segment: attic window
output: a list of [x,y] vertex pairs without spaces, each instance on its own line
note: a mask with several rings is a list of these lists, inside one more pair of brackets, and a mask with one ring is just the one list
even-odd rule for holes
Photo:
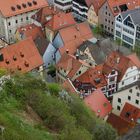
[[11,9],[13,11],[17,10],[15,8],[15,7],[12,6]]
[[21,67],[19,66],[17,66],[17,69],[21,71]]
[[13,60],[16,61],[18,59],[14,56],[13,55]]
[[10,63],[8,59],[5,60],[6,64],[9,64]]
[[24,55],[21,51],[20,53],[20,56],[23,57],[24,57]]
[[114,13],[118,13],[119,11],[118,7],[117,6],[113,7],[113,9]]
[[24,4],[22,4],[23,8],[26,8],[26,4],[22,3]]
[[16,6],[18,7],[16,8],[21,9],[21,6],[19,5]]
[[26,67],[29,67],[29,64],[26,60],[24,64]]
[[30,3],[29,1],[28,4],[31,8],[32,4],[31,1]]
[[101,78],[97,78],[94,80],[98,85],[101,81]]
[[130,117],[131,113],[130,112],[126,112],[125,117],[128,118]]
[[122,4],[124,5],[120,5],[119,7],[121,10],[121,12],[129,10],[128,9],[128,8],[126,4]]
[[37,5],[37,1],[33,1],[33,4],[36,5]]

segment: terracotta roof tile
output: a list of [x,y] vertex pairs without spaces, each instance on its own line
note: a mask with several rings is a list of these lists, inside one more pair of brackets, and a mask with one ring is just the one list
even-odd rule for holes
[[37,68],[43,64],[43,61],[32,39],[33,38],[29,38],[25,40],[23,40],[17,43],[4,48],[0,49],[0,53],[3,55],[3,59],[4,60],[0,61],[0,68],[4,68],[12,72],[17,71],[28,72],[36,68]]
[[107,121],[109,123],[113,126],[112,127],[116,129],[119,135],[124,135],[125,134],[131,129],[135,126],[134,124],[129,122],[118,116],[112,113],[111,113],[108,118]]
[[119,13],[124,12],[120,10],[122,9],[119,7],[123,7],[123,9],[130,10],[135,9],[135,8],[140,6],[140,4],[139,0],[107,0],[109,6],[114,16],[115,16]]
[[135,65],[130,59],[119,52],[117,51],[113,51],[107,58],[106,62],[104,64],[103,69],[103,73],[105,74],[109,74],[113,69],[118,71],[119,74],[118,77],[119,75],[118,80],[120,81],[124,75],[127,69],[132,66],[136,66]]
[[126,102],[120,115],[123,119],[130,122],[134,122],[137,123],[137,120],[140,119],[140,108],[138,108]]
[[27,12],[38,9],[42,8],[46,6],[48,6],[48,4],[46,0],[42,0],[36,1],[38,0],[0,0],[0,10],[3,16],[5,17],[9,17],[13,16]]
[[84,41],[88,39],[93,38],[92,30],[90,28],[88,23],[86,22],[82,22],[84,23],[77,24],[63,29],[59,30],[59,32],[65,46],[69,41],[69,43],[72,42],[77,39],[80,39]]
[[76,23],[72,14],[73,13],[58,12],[57,13],[53,15],[51,19],[45,24],[46,27],[54,31],[61,29],[65,27],[70,26],[76,24]]
[[99,89],[95,90],[91,95],[87,96],[84,100],[85,104],[90,107],[93,112],[95,112],[96,115],[102,118],[103,118],[109,114],[111,112],[112,108],[111,104],[110,103],[106,97],[105,96],[103,92]]
[[[102,72],[103,68],[103,67],[102,63],[101,65],[99,65],[95,67],[91,68],[84,73],[76,79],[79,80],[77,81],[84,83],[88,83],[92,84],[95,88],[100,88],[107,85],[107,83],[104,76]],[[99,82],[96,82],[96,80],[99,80]]]
[[42,31],[41,27],[39,27],[34,24],[28,24],[30,25],[23,26],[17,29],[17,32],[19,32],[22,38],[22,36],[25,38],[32,37],[33,39],[34,40],[35,40],[37,36],[44,37],[44,35]]

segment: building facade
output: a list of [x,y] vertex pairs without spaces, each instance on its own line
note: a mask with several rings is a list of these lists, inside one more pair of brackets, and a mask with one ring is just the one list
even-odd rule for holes
[[72,0],[54,0],[54,6],[55,6],[60,9],[64,11],[67,11],[68,12],[72,10]]
[[[48,5],[46,1],[45,0],[35,1],[37,0],[29,1],[25,0],[23,4],[22,1],[14,2],[11,5],[11,2],[7,2],[10,0],[6,0],[5,2],[0,3],[1,7],[0,20],[0,35],[3,36],[6,41],[11,44],[12,43],[16,42],[15,41],[14,35],[16,31],[16,29],[22,26],[24,26],[33,22],[31,18],[36,12],[39,9]],[[7,8],[4,8],[5,7]]]
[[116,40],[120,40],[122,44],[132,49],[134,49],[136,45],[139,45],[140,43],[140,17],[139,19],[140,12],[140,8],[132,10],[131,10],[118,15],[117,17],[116,15],[115,22],[115,26],[114,39]]

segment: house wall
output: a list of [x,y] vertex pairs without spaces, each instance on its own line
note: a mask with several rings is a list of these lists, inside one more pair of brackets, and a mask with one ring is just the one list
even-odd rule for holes
[[[134,86],[129,88],[116,93],[117,94],[114,94],[112,103],[113,109],[113,111],[112,112],[117,115],[120,115],[121,112],[126,102],[127,102],[139,108],[140,108],[140,88],[139,89],[137,85]],[[138,100],[139,102],[137,105],[136,100]],[[122,100],[120,101],[122,102],[118,102],[118,99]],[[128,99],[128,96],[130,96],[130,99]],[[118,109],[119,108],[121,109]]]
[[118,90],[122,88],[135,82],[139,80],[140,76],[140,72],[136,66],[134,66],[129,68],[128,68],[120,82],[118,84]]
[[47,68],[51,65],[55,64],[55,58],[54,60],[55,56],[54,55],[56,50],[51,43],[50,43],[47,48],[43,56],[43,60],[46,68]]
[[60,9],[64,11],[66,11],[72,8],[72,0],[54,0],[54,5]]
[[89,9],[87,14],[88,18],[88,22],[93,26],[96,26],[98,23],[98,17],[95,11],[94,10],[94,6],[92,4]]
[[83,65],[79,68],[79,71],[78,69],[76,73],[71,80],[73,81],[85,72],[90,68],[88,67]]
[[[121,16],[121,14],[119,14],[119,15],[115,17],[115,27],[114,38],[115,40],[120,39],[124,42],[130,46],[134,49],[135,44],[136,40],[136,35],[137,27],[133,22],[134,28],[134,29],[124,24],[124,21],[127,20],[127,16],[124,20],[123,18],[122,19],[122,21],[118,21],[117,19],[119,16],[123,17]],[[132,43],[124,39],[123,40],[123,35],[124,35],[133,40]]]
[[54,31],[50,30],[49,28],[45,27],[46,38],[51,42],[53,41],[54,37]]
[[53,41],[53,45],[55,48],[59,48],[64,46],[64,44],[60,34],[58,33],[55,37]]
[[100,7],[98,15],[99,23],[103,28],[106,33],[112,36],[114,36],[114,32],[115,24],[114,26],[115,19],[114,15],[113,15],[111,10],[107,2],[105,2],[101,8]]
[[5,37],[6,41],[9,43],[14,43],[15,41],[15,33],[17,29],[18,28],[22,26],[24,26],[28,24],[30,24],[34,21],[30,18],[33,17],[31,16],[35,14],[37,10],[33,10],[35,11],[32,11],[25,13],[14,16],[7,18],[6,18],[1,15],[0,16],[0,27],[4,29],[2,29],[0,30],[0,34]]

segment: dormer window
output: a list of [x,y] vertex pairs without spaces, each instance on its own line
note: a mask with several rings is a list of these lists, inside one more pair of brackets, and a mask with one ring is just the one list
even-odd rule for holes
[[13,60],[16,61],[18,59],[14,56],[13,55]]
[[19,66],[17,66],[17,68],[20,72],[21,71],[21,67]]
[[24,64],[26,67],[29,67],[29,64],[26,60]]
[[6,64],[9,64],[10,63],[8,59],[5,60]]
[[21,51],[20,53],[20,56],[23,57],[24,57],[24,55]]

